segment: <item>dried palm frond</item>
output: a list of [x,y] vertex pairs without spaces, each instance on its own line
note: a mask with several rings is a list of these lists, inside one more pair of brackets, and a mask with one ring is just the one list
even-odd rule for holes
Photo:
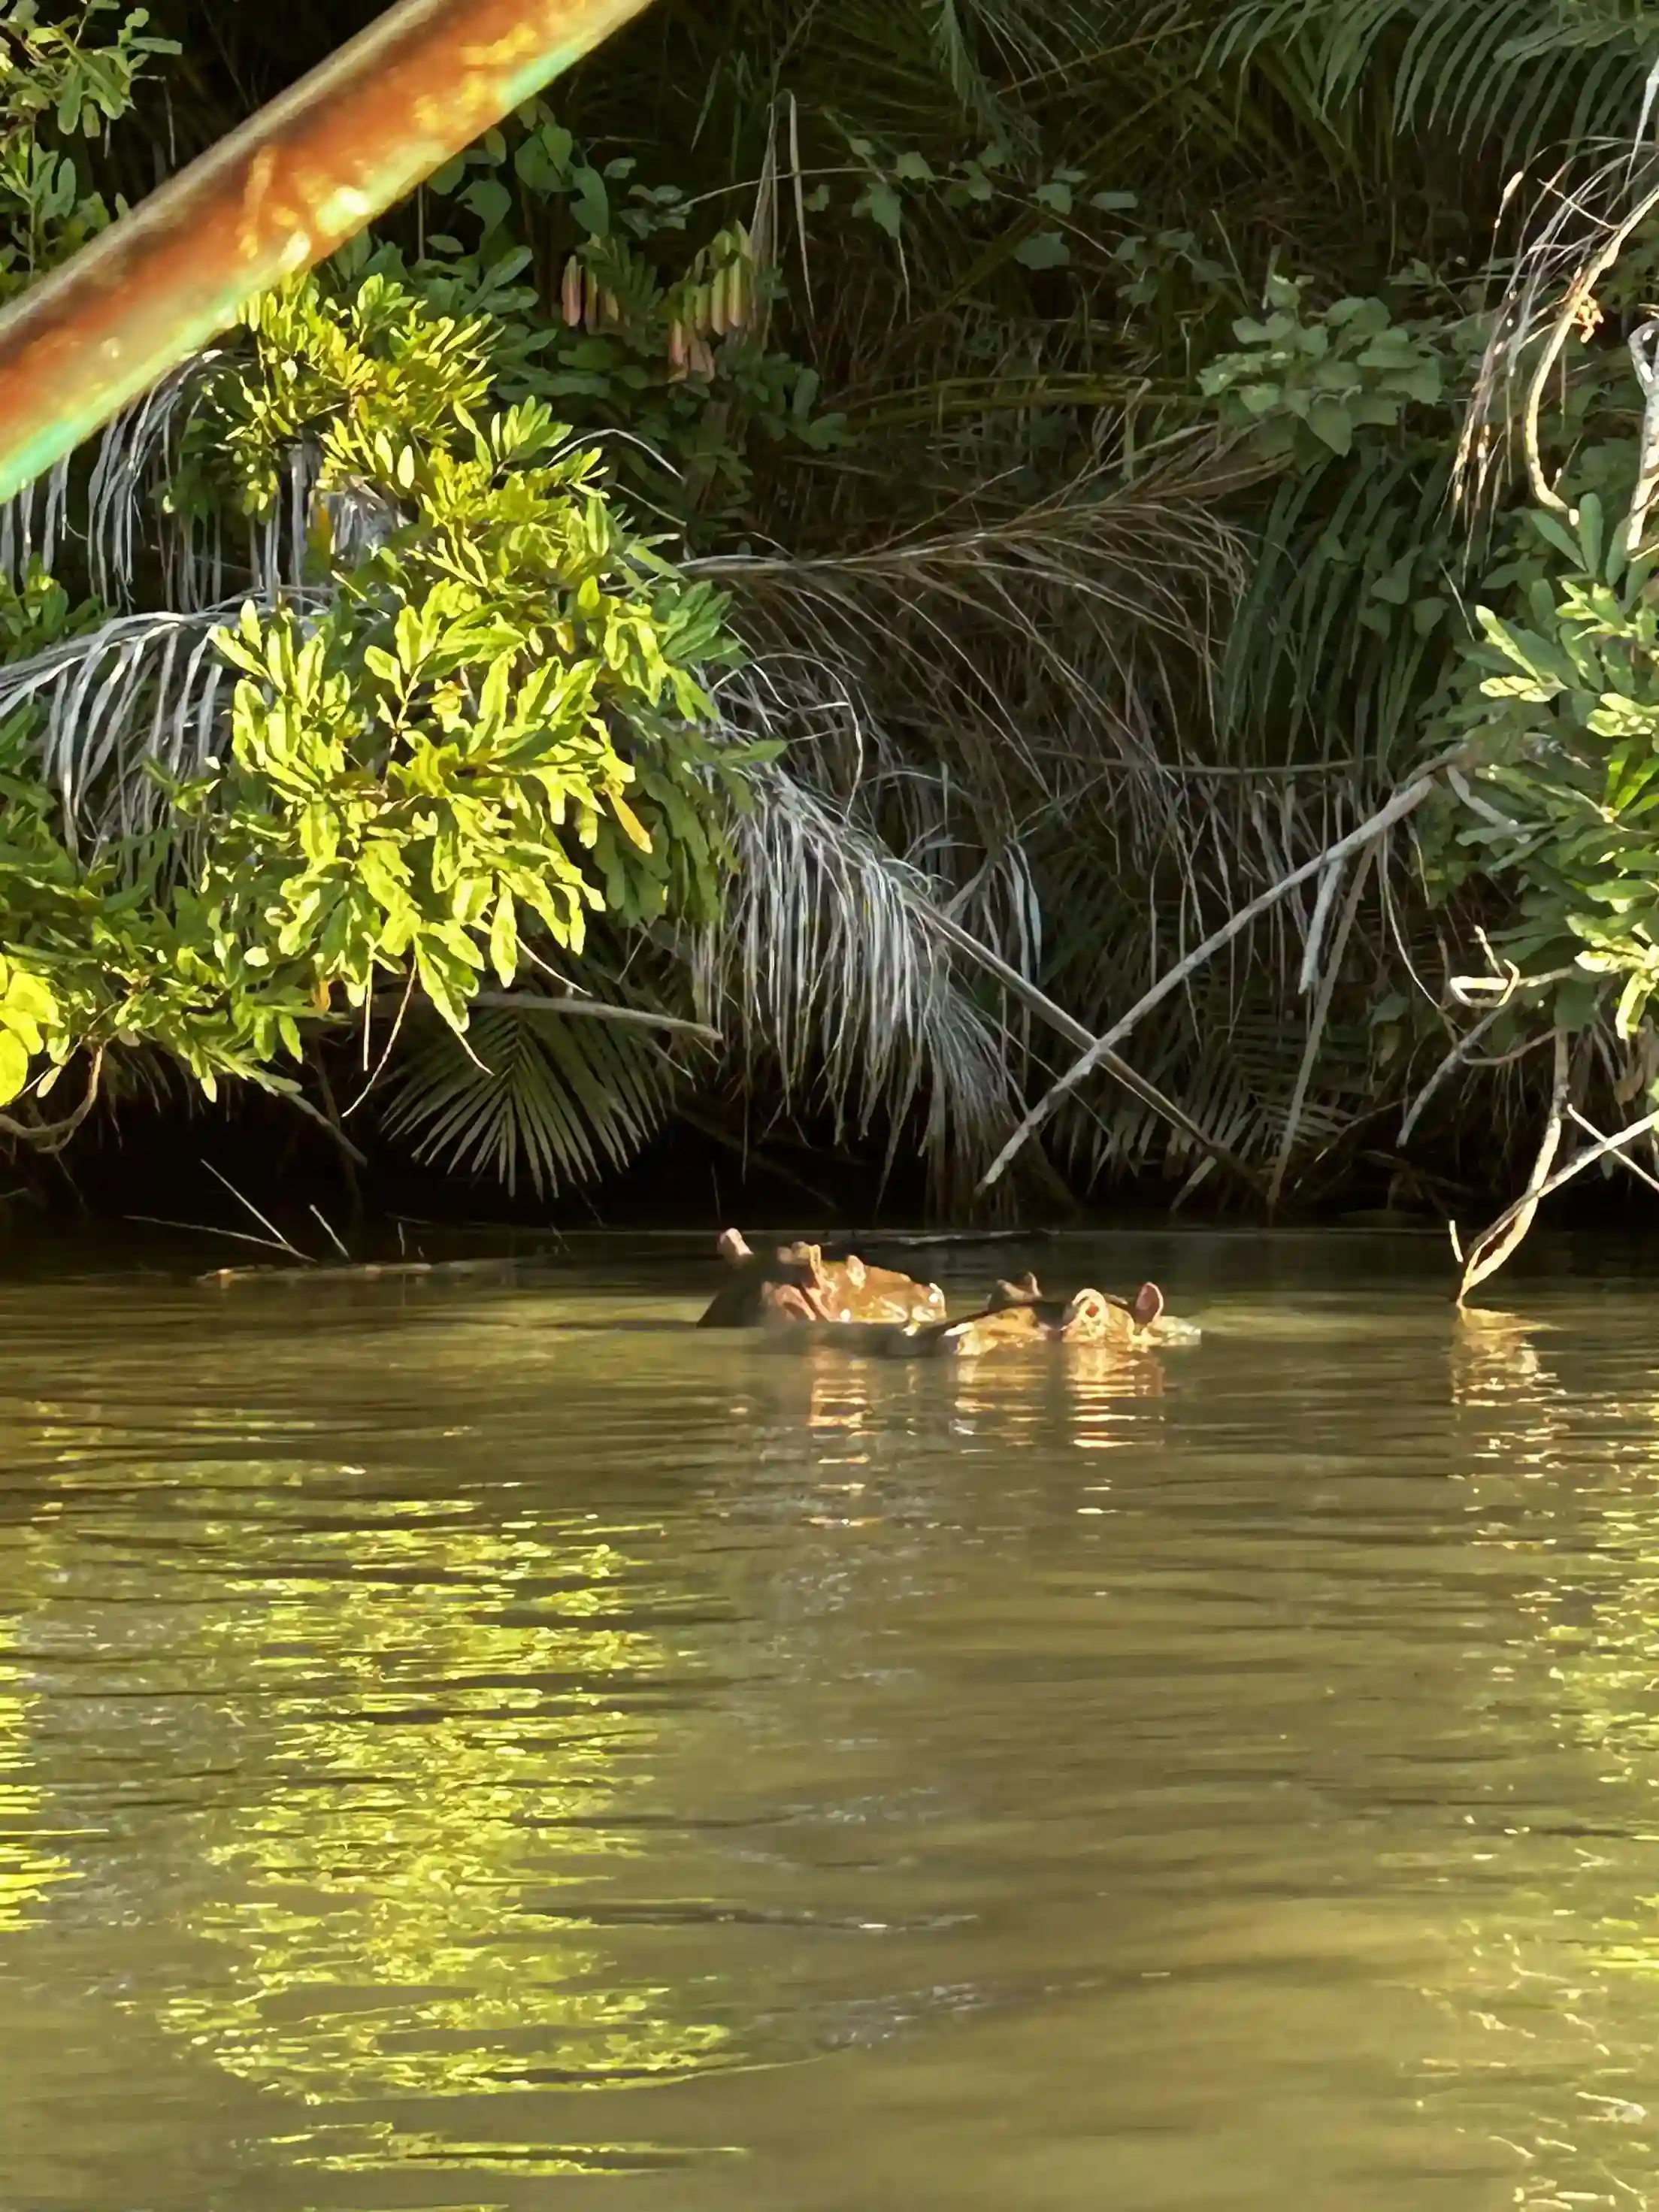
[[60,459],[43,477],[30,483],[0,507],[0,573],[21,590],[35,560],[51,574],[67,530],[70,461]]
[[167,805],[164,789],[145,769],[150,763],[176,779],[198,774],[222,746],[227,665],[213,643],[215,630],[237,617],[238,602],[193,612],[142,612],[118,617],[93,632],[69,639],[36,655],[0,668],[0,716],[32,703],[45,717],[36,741],[43,776],[61,797],[65,836],[71,847],[151,830],[164,821]]
[[1009,1118],[1012,1101],[1002,1031],[958,978],[926,917],[934,904],[935,885],[836,801],[775,767],[756,775],[753,804],[734,827],[738,867],[721,925],[690,944],[699,1004],[732,1036],[741,1079],[758,1089],[774,1088],[784,1110],[828,1107],[838,1133],[887,1130],[889,1164],[906,1140],[924,1158],[936,1190],[947,1191],[983,1158]]

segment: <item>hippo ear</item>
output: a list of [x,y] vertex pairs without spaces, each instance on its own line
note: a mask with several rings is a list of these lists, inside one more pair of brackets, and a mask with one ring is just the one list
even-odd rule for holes
[[728,1228],[720,1234],[716,1246],[720,1257],[729,1264],[738,1264],[752,1256],[750,1248],[740,1233],[734,1229]]
[[1042,1295],[1040,1285],[1034,1272],[1027,1272],[1017,1287],[1024,1294],[1031,1298],[1040,1300]]
[[1144,1282],[1136,1294],[1132,1309],[1136,1322],[1142,1328],[1151,1327],[1160,1317],[1164,1309],[1164,1296],[1157,1285]]
[[861,1290],[866,1285],[867,1272],[862,1259],[855,1255],[849,1255],[842,1264],[847,1281],[854,1290]]

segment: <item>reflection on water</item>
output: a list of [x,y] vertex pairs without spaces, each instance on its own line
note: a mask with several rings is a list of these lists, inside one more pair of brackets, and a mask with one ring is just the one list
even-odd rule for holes
[[[1654,2073],[1650,1998],[1629,1983],[1659,1983],[1659,1887],[1650,1848],[1659,1838],[1659,1523],[1654,1458],[1659,1401],[1641,1370],[1606,1375],[1602,1394],[1569,1388],[1539,1330],[1515,1314],[1465,1316],[1453,1351],[1454,1402],[1473,1418],[1465,1446],[1480,1543],[1525,1564],[1513,1632],[1489,1658],[1477,1705],[1494,1735],[1514,1731],[1522,1715],[1547,1736],[1536,1746],[1540,1762],[1553,1743],[1572,1754],[1589,1786],[1578,1802],[1529,1804],[1468,1855],[1480,1886],[1501,1888],[1501,1909],[1463,1918],[1461,1971],[1449,1996],[1463,2050],[1433,2070],[1469,2125],[1477,2113],[1520,2161],[1514,2201],[1525,2206],[1659,2203],[1659,2079]],[[1518,1510],[1516,1485],[1552,1484]],[[1540,1875],[1539,1838],[1556,1838]]]
[[32,2210],[246,2204],[276,2212],[544,2206],[550,2177],[629,2212],[672,2196],[676,2210],[1097,2212],[1659,2205],[1659,1468],[1643,1297],[1611,1278],[1457,1320],[1432,1272],[1378,1267],[1376,1246],[1193,1242],[1042,1267],[1115,1282],[1155,1273],[1207,1328],[1197,1350],[1127,1362],[1101,1351],[968,1364],[793,1356],[685,1329],[699,1282],[622,1267],[519,1290],[204,1292],[192,1286],[0,1291],[0,2193]]
[[[606,1765],[619,1747],[647,1753],[657,1733],[638,1707],[665,1661],[659,1643],[615,1621],[613,1587],[633,1563],[610,1544],[541,1534],[524,1520],[474,1528],[466,1502],[432,1501],[421,1525],[376,1517],[283,1531],[279,1582],[253,1573],[245,1558],[225,1579],[222,1607],[202,1620],[191,1656],[228,1699],[258,1705],[261,1737],[233,1809],[199,1830],[204,1859],[224,1875],[220,1899],[196,1923],[226,1954],[211,1993],[172,1992],[157,2015],[234,2072],[313,2102],[484,2091],[539,2081],[660,2074],[705,2062],[725,2040],[720,2026],[679,2017],[671,1993],[609,1988],[603,1956],[571,1938],[537,1942],[532,1968],[518,1919],[575,1877],[560,1865],[559,1841],[574,1833],[589,1850],[627,1848],[601,1826],[613,1797]],[[326,1686],[314,1678],[317,1651],[335,1655]]]
[[[31,1694],[29,1672],[20,1644],[27,1613],[0,1612],[0,1937],[33,1921],[50,1888],[73,1875],[70,1860],[52,1848],[52,1832],[44,1794],[33,1779],[29,1723],[36,1698]],[[14,1606],[39,1597],[38,1569],[43,1547],[39,1533],[27,1528],[0,1528],[0,1590]]]

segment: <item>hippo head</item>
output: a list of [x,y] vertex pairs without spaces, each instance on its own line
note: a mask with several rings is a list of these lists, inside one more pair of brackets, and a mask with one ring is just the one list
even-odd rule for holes
[[1133,1300],[1126,1301],[1087,1287],[1070,1299],[1058,1323],[1057,1333],[1065,1339],[1081,1342],[1111,1343],[1131,1348],[1157,1340],[1156,1328],[1164,1307],[1162,1294],[1156,1285],[1142,1284]]
[[811,1318],[825,1321],[836,1318],[830,1304],[830,1285],[819,1246],[803,1243],[780,1249],[776,1256],[775,1269],[769,1273],[773,1285],[793,1292],[806,1308]]
[[[704,1322],[724,1326],[750,1325],[758,1319],[833,1319],[829,1296],[830,1285],[818,1246],[802,1243],[787,1247],[769,1258],[754,1252],[739,1232],[728,1227],[717,1240],[718,1254],[737,1279],[716,1299],[704,1316]],[[775,1295],[786,1289],[791,1294],[785,1299]]]
[[812,1291],[789,1282],[768,1281],[762,1288],[760,1316],[763,1325],[785,1326],[817,1322],[825,1318],[821,1302]]

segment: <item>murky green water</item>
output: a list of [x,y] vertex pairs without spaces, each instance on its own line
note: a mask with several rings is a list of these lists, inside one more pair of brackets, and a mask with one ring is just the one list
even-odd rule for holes
[[1510,1290],[1528,1323],[1456,1334],[1437,1246],[1186,1239],[1033,1254],[1046,1274],[1126,1285],[1151,1271],[1208,1332],[1201,1348],[1133,1371],[1079,1360],[957,1370],[799,1358],[680,1329],[709,1270],[618,1261],[520,1285],[208,1289],[179,1281],[0,1286],[0,2202],[9,2212],[362,2212],[591,2203],[686,2212],[1485,2212],[1502,2206],[1659,2206],[1659,1400],[1652,1292],[1632,1276]]

